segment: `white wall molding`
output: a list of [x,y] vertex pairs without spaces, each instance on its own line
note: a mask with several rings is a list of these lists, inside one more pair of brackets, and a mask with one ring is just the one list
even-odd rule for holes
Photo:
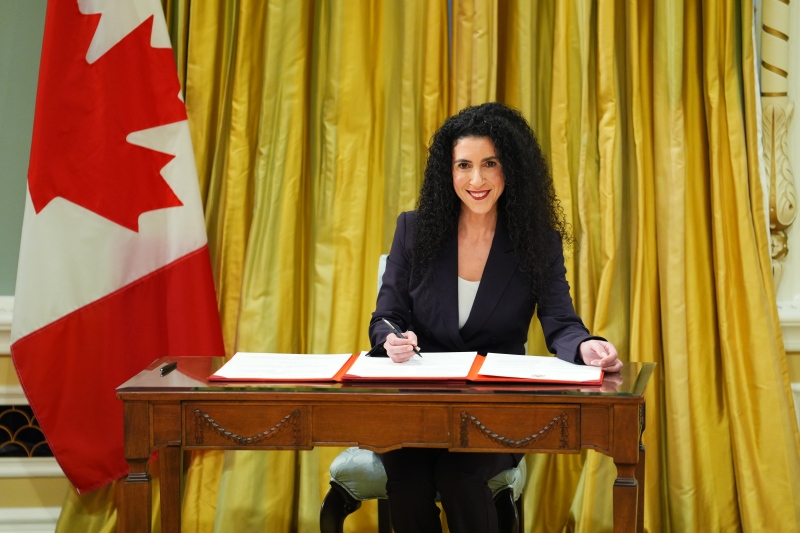
[[29,403],[21,386],[15,385],[5,386],[0,386],[0,405],[9,405],[13,406],[28,405]]
[[64,473],[56,461],[53,457],[10,457],[6,458],[0,458],[0,478],[61,478],[65,477]]
[[57,522],[61,511],[61,507],[25,507],[23,508],[0,508],[0,532],[5,533],[52,533],[55,531]]
[[788,352],[800,352],[800,301],[793,301],[789,302],[778,302],[778,312],[781,326],[785,349]]
[[800,383],[791,383],[791,389],[794,402],[797,420],[798,428],[800,428]]
[[10,355],[10,337],[14,298],[13,296],[0,296],[0,355]]

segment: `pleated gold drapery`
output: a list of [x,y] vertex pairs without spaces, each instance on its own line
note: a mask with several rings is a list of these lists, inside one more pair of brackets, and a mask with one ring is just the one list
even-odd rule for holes
[[[500,32],[498,98],[531,114],[549,154],[558,192],[579,241],[579,252],[573,257],[572,282],[578,311],[593,331],[612,339],[631,360],[656,360],[660,365],[648,394],[646,529],[653,531],[797,531],[800,526],[800,463],[784,352],[776,313],[757,164],[752,25],[750,4],[617,1],[579,2],[511,3]],[[609,459],[590,451],[579,459],[535,456],[526,505],[535,509],[526,531],[594,531],[611,529],[609,484],[616,473]],[[552,19],[551,53],[542,55],[542,35],[533,29]],[[530,492],[553,486],[565,489],[543,499]],[[551,97],[543,104],[536,89],[546,87]],[[522,78],[516,65],[525,65],[532,76]],[[763,472],[779,475],[773,484]]]
[[[558,192],[580,244],[571,280],[579,312],[593,331],[612,339],[631,360],[656,360],[660,365],[648,394],[646,529],[653,531],[797,531],[800,526],[798,439],[788,387],[788,374],[775,307],[757,162],[751,4],[708,1],[700,3],[621,1],[573,2],[549,5],[512,2],[510,24],[499,36],[501,55],[528,67],[533,76],[520,78],[515,65],[506,65],[496,97],[531,113],[541,135],[549,131],[547,145]],[[537,513],[525,527],[530,531],[610,530],[608,485],[616,474],[609,459],[591,451],[581,457],[582,469],[570,458],[536,456],[528,492]],[[532,20],[553,20],[552,48],[547,60],[541,60],[542,35],[531,34]],[[530,487],[564,487],[566,494],[543,500],[532,495]],[[549,108],[535,94],[537,86],[549,88]],[[762,477],[765,470],[778,475],[775,484]]]
[[[211,178],[207,207],[210,241],[215,256],[224,328],[229,351],[346,352],[364,347],[368,314],[374,304],[377,258],[391,238],[395,214],[413,206],[424,159],[425,140],[446,114],[443,93],[446,63],[446,8],[425,3],[310,3],[243,1],[225,7],[193,4],[186,100],[190,115],[208,126],[199,132],[198,155],[210,158],[204,167]],[[317,531],[319,506],[327,488],[327,468],[339,450],[322,449],[311,452],[228,453],[220,464],[214,454],[194,461],[187,483],[185,531],[224,531],[224,524],[234,523],[243,531]],[[194,503],[214,493],[207,481],[220,478],[215,505],[204,509]],[[351,527],[366,527],[375,512],[353,517]],[[233,51],[215,66],[203,60],[221,50]],[[195,26],[203,37],[195,44]]]
[[[376,257],[388,249],[397,212],[413,208],[429,137],[444,117],[464,106],[495,99],[517,107],[529,118],[551,163],[557,191],[579,245],[567,262],[576,306],[590,330],[613,340],[626,360],[659,362],[647,399],[645,522],[647,531],[797,531],[800,527],[800,462],[784,352],[775,307],[756,154],[752,18],[749,2],[593,1],[453,0],[449,29],[447,2],[295,2],[290,0],[209,2],[166,0],[165,4],[182,76],[198,164],[227,350],[345,352],[365,348],[368,317],[374,306]],[[318,531],[318,507],[327,487],[327,468],[338,449],[320,449],[309,452],[204,453],[193,456],[186,478],[182,531],[268,531]],[[612,460],[594,451],[572,456],[529,455],[525,532],[611,530],[611,485],[616,474]],[[111,531],[115,520],[113,487],[83,496],[70,495],[58,526],[61,531]],[[375,506],[367,505],[347,520],[347,532],[375,531]],[[542,353],[541,333],[532,328],[528,351]]]

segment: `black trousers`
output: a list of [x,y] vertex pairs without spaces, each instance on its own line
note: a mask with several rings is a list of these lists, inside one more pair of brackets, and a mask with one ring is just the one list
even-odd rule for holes
[[498,529],[497,514],[487,482],[497,474],[516,465],[519,461],[518,455],[507,453],[485,453],[451,452],[445,449],[403,448],[379,455],[387,474],[387,491],[392,525],[396,533],[441,533],[441,524],[435,498],[438,491],[446,515],[448,527],[451,533],[496,533]]

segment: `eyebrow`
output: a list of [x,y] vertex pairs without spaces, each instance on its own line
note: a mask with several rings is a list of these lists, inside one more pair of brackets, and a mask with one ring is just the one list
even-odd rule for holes
[[[486,158],[481,159],[480,162],[485,162],[491,160],[499,160],[498,156],[494,155]],[[471,160],[461,158],[463,159],[458,159],[454,160],[454,163],[463,162],[472,162]]]

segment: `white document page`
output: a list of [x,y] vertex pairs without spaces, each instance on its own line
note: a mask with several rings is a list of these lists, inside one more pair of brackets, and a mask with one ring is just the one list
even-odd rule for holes
[[562,381],[567,382],[584,382],[599,381],[601,377],[601,367],[596,367],[573,364],[551,356],[529,356],[509,354],[488,353],[479,372],[481,376],[519,378],[558,382]]
[[303,354],[238,352],[211,377],[242,380],[250,379],[255,380],[317,380],[332,379],[353,354]]
[[393,379],[466,379],[477,354],[473,352],[423,352],[422,357],[415,355],[408,361],[401,363],[393,363],[389,357],[367,357],[363,351],[347,372],[346,377]]

